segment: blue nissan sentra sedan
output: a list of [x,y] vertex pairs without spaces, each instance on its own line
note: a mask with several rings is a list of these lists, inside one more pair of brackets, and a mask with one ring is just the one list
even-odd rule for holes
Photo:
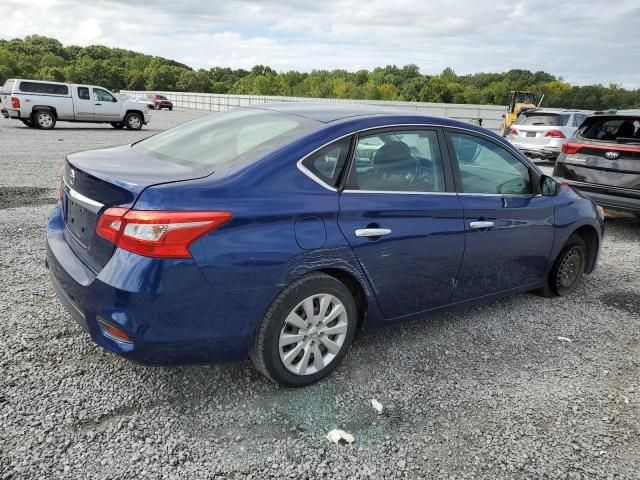
[[466,123],[381,107],[295,103],[252,107],[211,114],[130,145],[70,154],[64,164],[60,200],[54,208],[47,226],[47,262],[53,284],[62,303],[99,345],[126,358],[149,364],[176,364],[239,361],[250,357],[259,370],[273,380],[287,386],[303,386],[321,379],[337,367],[358,331],[534,289],[546,296],[564,296],[575,290],[582,276],[595,268],[604,231],[602,211],[590,200],[541,171],[500,136]]

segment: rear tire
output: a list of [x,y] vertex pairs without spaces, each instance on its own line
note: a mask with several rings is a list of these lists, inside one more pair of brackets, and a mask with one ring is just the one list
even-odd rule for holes
[[32,120],[35,126],[40,129],[49,130],[54,128],[56,124],[56,116],[52,111],[48,110],[38,110],[32,114]]
[[295,281],[277,296],[269,308],[255,335],[250,355],[252,361],[258,370],[272,380],[284,386],[299,387],[311,384],[330,374],[340,363],[346,354],[355,334],[357,319],[357,310],[353,296],[344,284],[333,277],[320,273],[312,273]]
[[579,236],[573,233],[569,238],[557,258],[550,272],[546,285],[541,289],[536,292],[545,297],[567,296],[575,291],[583,277],[587,261],[587,253],[585,241]]
[[142,116],[137,113],[133,112],[128,114],[127,114],[125,118],[124,123],[127,129],[132,130],[139,130],[142,128],[143,122]]
[[30,128],[35,128],[35,124],[34,124],[33,120],[29,119],[22,119],[21,122],[26,126]]

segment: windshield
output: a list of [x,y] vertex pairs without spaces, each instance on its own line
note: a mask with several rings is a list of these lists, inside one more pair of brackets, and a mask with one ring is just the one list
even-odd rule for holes
[[565,126],[569,119],[570,115],[566,114],[540,113],[526,113],[521,115],[518,121],[518,125],[547,126]]
[[236,161],[251,157],[256,158],[284,145],[316,129],[319,123],[304,118],[271,111],[247,109],[237,109],[224,112],[211,114],[166,131],[134,144],[132,148],[141,150],[148,154],[176,163],[213,166]]
[[166,100],[166,97],[161,95],[157,95],[156,98],[162,100]]

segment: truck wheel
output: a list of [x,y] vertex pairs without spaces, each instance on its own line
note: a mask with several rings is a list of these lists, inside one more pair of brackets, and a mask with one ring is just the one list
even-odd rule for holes
[[56,119],[54,113],[48,110],[40,110],[35,112],[32,116],[32,120],[37,128],[48,130],[54,128],[56,124]]
[[120,129],[124,128],[125,124],[122,122],[112,122],[111,125],[113,128]]
[[28,127],[33,128],[35,127],[33,120],[29,119],[21,119],[22,123]]
[[143,120],[140,114],[132,112],[128,114],[125,118],[124,124],[126,125],[127,129],[134,130],[140,130],[143,124]]

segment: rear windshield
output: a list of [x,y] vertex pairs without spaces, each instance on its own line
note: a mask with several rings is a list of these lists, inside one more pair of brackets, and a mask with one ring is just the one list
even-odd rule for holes
[[191,165],[218,165],[241,160],[249,157],[256,158],[284,145],[316,129],[319,123],[303,118],[270,111],[246,109],[238,109],[208,115],[153,136],[135,144],[133,148],[141,150],[146,153],[172,162]]
[[600,118],[597,117],[588,119],[579,136],[586,139],[627,143],[635,143],[640,142],[640,117],[610,117]]
[[15,82],[14,80],[7,80],[3,85],[1,93],[4,94],[10,94],[12,93],[12,89]]
[[156,98],[162,100],[166,100],[166,97],[161,95],[156,95]]
[[569,119],[570,115],[566,114],[540,113],[524,113],[519,118],[517,123],[520,125],[545,126],[565,126]]
[[66,85],[44,83],[21,81],[19,88],[21,92],[43,94],[64,95],[68,95],[68,86]]

